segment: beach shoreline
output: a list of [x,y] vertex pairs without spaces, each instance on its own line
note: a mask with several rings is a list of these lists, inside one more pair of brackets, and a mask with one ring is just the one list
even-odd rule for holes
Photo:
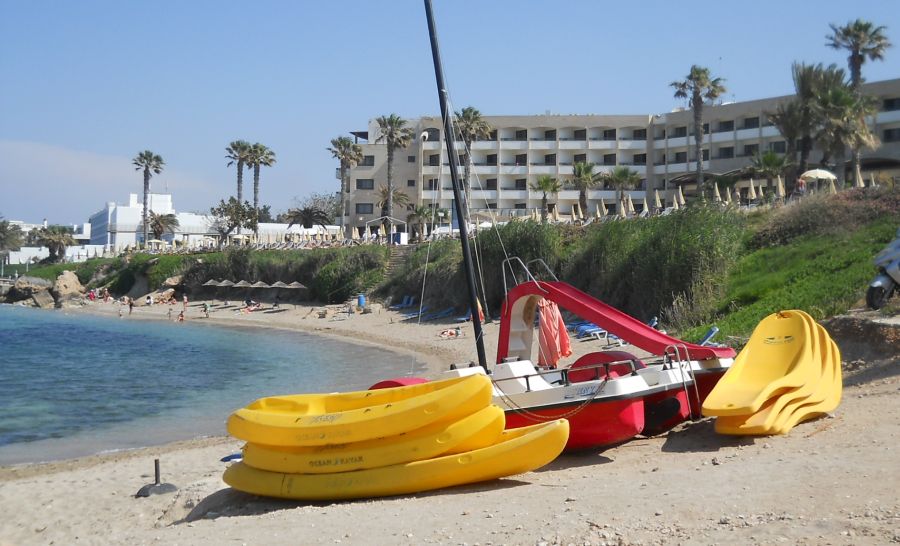
[[[334,503],[307,503],[266,499],[233,491],[220,480],[226,465],[219,459],[240,449],[240,440],[216,436],[54,462],[0,467],[0,545],[89,543],[170,544],[426,544],[664,544],[757,543],[836,544],[885,543],[900,541],[900,506],[895,489],[900,480],[894,453],[900,434],[900,391],[896,355],[886,355],[885,363],[848,362],[843,403],[832,416],[799,425],[787,436],[735,438],[715,434],[710,418],[684,424],[663,436],[636,439],[604,451],[564,455],[541,470],[501,480],[415,495]],[[456,324],[451,321],[420,324],[399,321],[400,313],[382,310],[331,321],[342,306],[299,305],[277,313],[245,314],[218,305],[210,319],[202,319],[199,300],[188,305],[187,321],[200,320],[218,326],[285,328],[403,351],[426,363],[422,375],[435,376],[451,364],[475,359],[469,323],[460,339],[442,339],[438,333]],[[142,486],[153,482],[153,459],[161,460],[162,482],[175,484],[177,492],[137,500],[133,495]],[[169,306],[139,307],[129,320],[166,320]],[[490,361],[496,352],[498,323],[485,325],[486,350]],[[118,315],[118,306],[102,304],[64,312]],[[599,348],[598,344],[572,341],[576,355]],[[327,318],[312,318],[327,308]]]

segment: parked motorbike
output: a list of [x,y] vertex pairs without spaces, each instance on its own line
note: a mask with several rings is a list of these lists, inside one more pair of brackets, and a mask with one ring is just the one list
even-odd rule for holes
[[896,238],[874,258],[874,262],[879,271],[879,275],[870,283],[866,296],[867,305],[871,308],[876,310],[886,305],[893,293],[900,285],[900,229],[898,229]]

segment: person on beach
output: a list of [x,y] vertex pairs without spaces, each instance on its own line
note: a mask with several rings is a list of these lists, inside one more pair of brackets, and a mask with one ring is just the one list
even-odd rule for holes
[[172,309],[170,306],[167,313],[167,318],[168,320],[172,320]]
[[153,301],[151,296],[148,294],[146,297],[145,304],[148,306],[152,306]]
[[188,304],[188,297],[185,293],[183,296],[183,309],[185,312]]
[[184,322],[185,318],[184,313],[184,311],[181,311],[178,316],[177,318],[177,322]]
[[209,313],[210,307],[208,303],[204,302],[202,306],[203,313],[205,318],[209,318]]
[[134,305],[134,301],[133,298],[129,297],[127,299],[128,301],[129,315],[131,315],[133,310]]

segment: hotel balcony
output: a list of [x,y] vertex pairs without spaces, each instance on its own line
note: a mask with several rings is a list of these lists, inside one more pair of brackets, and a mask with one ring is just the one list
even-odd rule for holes
[[607,149],[611,150],[617,148],[617,141],[613,140],[595,140],[591,139],[588,144],[588,148],[593,150],[596,149]]
[[485,202],[483,201],[493,202],[497,200],[498,196],[498,190],[471,190],[471,199],[477,202]]
[[474,141],[471,145],[471,150],[499,150],[499,143],[496,141]]
[[487,164],[475,164],[472,170],[473,173],[481,175],[484,174],[496,174],[499,172],[496,164],[491,165]]
[[727,131],[725,132],[718,132],[710,134],[710,139],[712,143],[727,142],[732,141],[734,137],[734,131]]
[[559,200],[578,200],[581,193],[577,190],[566,189],[561,191],[556,195]]
[[560,140],[558,144],[559,149],[570,150],[581,150],[587,148],[587,141],[583,140]]
[[523,165],[501,165],[499,169],[499,174],[522,175],[528,174],[528,167]]
[[535,150],[538,149],[557,149],[557,140],[534,139],[529,142],[529,149]]
[[529,198],[529,190],[511,189],[501,189],[503,199],[514,200],[521,200]]
[[632,150],[636,149],[643,150],[647,148],[647,144],[645,140],[636,140],[620,139],[618,142],[619,149],[628,149]]
[[674,148],[678,147],[687,146],[689,142],[689,137],[686,136],[682,137],[672,137],[667,140],[667,148]]
[[544,175],[552,175],[557,174],[557,165],[532,164],[530,171],[531,174]]
[[767,138],[774,137],[778,137],[782,135],[777,128],[773,126],[764,126],[762,129],[762,137]]
[[746,129],[740,129],[737,131],[735,136],[737,140],[758,139],[760,135],[760,128],[748,128]]
[[900,110],[894,110],[892,111],[886,111],[878,112],[875,118],[875,122],[878,124],[882,124],[891,123],[895,122],[900,121]]
[[526,150],[529,146],[529,142],[522,140],[501,140],[500,147],[505,150],[513,150],[511,149],[520,150]]
[[428,150],[440,150],[443,146],[443,141],[426,141],[422,143],[423,149]]
[[422,167],[422,175],[436,175],[440,174],[441,166],[436,166],[426,165]]

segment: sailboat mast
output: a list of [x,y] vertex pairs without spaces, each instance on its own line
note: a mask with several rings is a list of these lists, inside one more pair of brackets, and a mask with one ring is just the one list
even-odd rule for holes
[[452,113],[448,111],[448,94],[444,81],[442,65],[433,14],[431,0],[424,0],[437,87],[439,97],[446,144],[449,158],[454,204],[459,225],[465,271],[468,288],[471,312],[479,364],[488,372],[483,339],[482,326],[478,310],[479,308],[475,280],[474,268],[469,244],[467,219],[464,215],[464,197],[459,180],[459,172],[458,157],[455,150],[454,134],[452,128],[451,117]]

